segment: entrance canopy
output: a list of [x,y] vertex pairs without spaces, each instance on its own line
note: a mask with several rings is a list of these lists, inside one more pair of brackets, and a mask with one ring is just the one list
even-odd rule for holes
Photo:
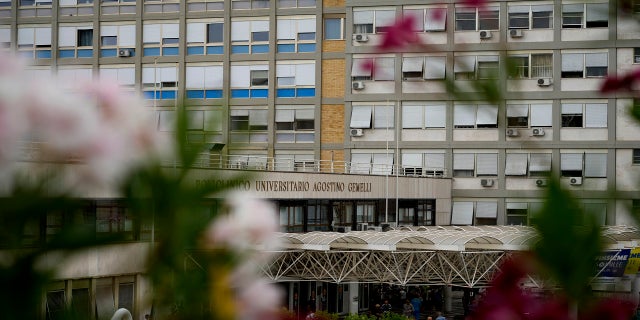
[[[314,280],[338,283],[355,282],[392,283],[401,285],[412,284],[443,284],[470,287],[481,287],[486,286],[503,259],[514,252],[527,250],[536,240],[538,236],[533,227],[519,226],[422,226],[393,228],[387,232],[371,231],[290,233],[279,233],[281,249],[275,252],[276,257],[270,264],[263,266],[264,273],[274,281]],[[636,248],[640,235],[640,231],[636,227],[618,226],[603,227],[604,240],[608,249]]]

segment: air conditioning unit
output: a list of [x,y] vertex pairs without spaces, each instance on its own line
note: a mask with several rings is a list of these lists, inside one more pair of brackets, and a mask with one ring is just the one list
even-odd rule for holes
[[381,226],[369,226],[367,230],[369,231],[373,231],[382,232],[382,230],[383,230]]
[[505,133],[506,135],[506,136],[510,137],[514,137],[519,136],[519,134],[518,130],[514,129],[507,129]]
[[367,42],[369,40],[368,35],[364,34],[354,34],[353,36],[353,40],[355,40],[357,42]]
[[551,78],[541,78],[537,80],[537,85],[543,87],[550,86],[553,82]]
[[481,179],[481,185],[484,187],[492,187],[494,184],[494,180],[492,179]]
[[353,90],[362,90],[366,87],[365,86],[364,82],[360,81],[356,81],[352,83],[352,86]]
[[364,135],[363,129],[350,129],[350,136],[355,137],[360,137]]
[[533,128],[532,131],[532,135],[535,136],[544,136],[545,134],[545,133],[544,129],[540,128]]
[[536,186],[541,187],[546,187],[547,185],[547,180],[543,179],[540,179],[536,180]]
[[508,31],[511,38],[519,38],[523,37],[523,30],[519,29],[512,29]]
[[491,31],[485,30],[483,30],[479,32],[480,39],[488,39],[492,38],[492,34]]
[[346,233],[351,231],[351,227],[349,226],[340,226],[336,227],[336,232],[342,233]]
[[575,185],[577,186],[582,185],[583,179],[582,177],[572,177],[569,182],[570,182],[571,185]]
[[129,49],[119,49],[118,52],[118,57],[131,57],[132,53],[133,52]]
[[368,229],[368,223],[358,223],[357,226],[357,231],[367,231]]

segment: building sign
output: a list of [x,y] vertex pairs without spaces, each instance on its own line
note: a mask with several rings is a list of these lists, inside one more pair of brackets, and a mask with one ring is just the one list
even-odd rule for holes
[[640,248],[633,248],[635,249],[631,249],[628,261],[625,269],[624,272],[625,275],[636,275],[638,272],[640,268]]
[[247,191],[266,192],[337,192],[364,193],[372,193],[372,182],[339,182],[335,181],[323,182],[314,182],[295,180],[258,180],[254,181],[246,180],[201,179],[195,179],[196,186],[205,185],[213,185],[220,188],[224,188]]
[[631,249],[622,249],[620,250],[606,251],[602,254],[596,257],[595,274],[599,277],[621,277],[625,273],[625,269],[627,265],[631,251]]

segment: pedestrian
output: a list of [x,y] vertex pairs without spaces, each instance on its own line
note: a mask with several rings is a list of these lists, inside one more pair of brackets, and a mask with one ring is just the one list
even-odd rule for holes
[[384,300],[384,302],[381,306],[381,310],[383,314],[391,312],[392,308],[392,307],[388,300]]
[[442,312],[438,311],[437,314],[437,316],[435,320],[446,320],[446,319],[442,314]]
[[414,310],[412,305],[408,299],[405,299],[405,302],[403,306],[403,315],[410,319],[413,317],[414,317],[413,314]]
[[420,310],[422,302],[422,298],[418,295],[416,295],[412,298],[411,303],[412,304],[414,311],[414,317],[415,319],[419,319],[420,317]]

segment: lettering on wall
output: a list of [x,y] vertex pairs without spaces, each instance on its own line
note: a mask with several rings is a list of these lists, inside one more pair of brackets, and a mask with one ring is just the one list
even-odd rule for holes
[[372,190],[372,182],[352,182],[348,183],[332,181],[328,182],[317,182],[311,183],[308,181],[295,180],[297,181],[287,180],[258,180],[253,182],[253,189],[252,182],[248,180],[233,180],[211,179],[195,179],[196,186],[205,185],[212,185],[221,188],[225,188],[246,191],[252,190],[258,192],[306,192],[310,191],[315,192],[339,192],[360,193],[370,193]]

